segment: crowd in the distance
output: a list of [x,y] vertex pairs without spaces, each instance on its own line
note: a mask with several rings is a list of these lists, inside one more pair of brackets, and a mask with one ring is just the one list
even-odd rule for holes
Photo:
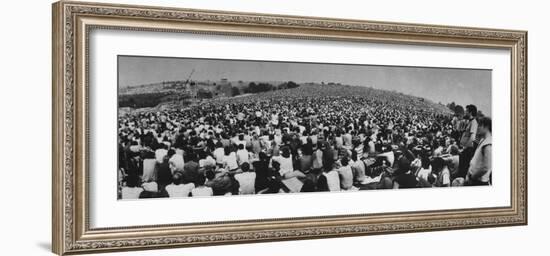
[[476,106],[468,105],[463,116],[427,110],[405,102],[393,102],[375,97],[369,98],[358,96],[320,96],[318,97],[261,98],[251,101],[212,101],[188,108],[159,111],[136,111],[120,115],[118,120],[119,162],[118,199],[128,199],[169,197],[186,197],[304,192],[463,186],[491,184],[491,118],[477,116]]

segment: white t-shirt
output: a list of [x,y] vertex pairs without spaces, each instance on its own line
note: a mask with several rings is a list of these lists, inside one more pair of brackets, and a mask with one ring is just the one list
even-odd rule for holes
[[449,169],[445,166],[441,172],[438,178],[437,183],[438,186],[450,186],[451,184],[450,177],[450,173]]
[[313,146],[314,144],[315,146],[318,142],[318,138],[317,135],[310,135],[309,137],[311,138]]
[[249,154],[247,150],[245,149],[241,149],[243,150],[238,150],[237,153],[238,164],[241,165],[246,162],[247,163],[249,163]]
[[213,196],[213,192],[212,188],[204,186],[198,186],[200,187],[193,188],[191,191],[192,196],[195,197]]
[[276,135],[275,134],[274,139],[277,145],[281,145],[282,143],[282,135]]
[[323,173],[324,176],[326,177],[329,190],[330,191],[340,191],[340,181],[338,172],[333,170],[327,173]]
[[170,163],[174,166],[175,170],[179,171],[183,171],[185,162],[183,156],[178,154],[174,154],[169,160],[169,164]]
[[430,167],[426,169],[422,168],[418,171],[417,176],[418,179],[421,186],[424,187],[432,187],[432,185],[433,184],[429,183],[428,178],[431,173],[431,165]]
[[155,158],[158,163],[162,163],[164,158],[164,156],[166,156],[168,152],[166,149],[164,149],[160,148],[155,151]]
[[235,179],[239,182],[240,188],[239,186],[240,194],[254,194],[255,192],[255,183],[256,173],[252,172],[244,172],[235,175]]
[[223,163],[226,167],[227,165],[228,170],[233,170],[238,168],[239,167],[237,161],[237,160],[235,152],[232,152],[228,155],[224,155],[223,159]]
[[138,199],[140,194],[144,191],[144,189],[140,187],[123,187],[122,190],[122,199]]
[[305,145],[306,144],[307,144],[308,137],[306,136],[300,136],[300,139],[301,143]]
[[204,168],[202,167],[210,166],[214,166],[216,165],[216,161],[209,155],[205,158],[207,159],[203,159],[199,160],[199,167]]
[[189,183],[185,184],[181,184],[179,185],[171,184],[166,186],[166,190],[170,198],[171,197],[188,197],[190,193],[195,186],[193,183]]
[[336,137],[334,138],[335,142],[335,147],[337,148],[341,148],[343,145],[343,139],[340,135],[340,137]]
[[292,155],[289,156],[291,157],[286,158],[282,156],[273,157],[272,159],[280,164],[280,168],[279,172],[281,176],[283,176],[288,173],[290,173],[294,171],[292,160]]
[[224,149],[220,147],[221,148],[216,148],[213,153],[214,156],[216,160],[217,165],[218,164],[223,164],[224,157],[225,153],[224,154]]

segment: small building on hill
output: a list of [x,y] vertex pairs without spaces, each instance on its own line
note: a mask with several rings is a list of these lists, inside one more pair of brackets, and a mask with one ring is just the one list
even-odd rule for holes
[[232,95],[232,86],[230,82],[229,82],[227,78],[223,78],[220,80],[219,87],[219,91],[221,96],[231,97]]

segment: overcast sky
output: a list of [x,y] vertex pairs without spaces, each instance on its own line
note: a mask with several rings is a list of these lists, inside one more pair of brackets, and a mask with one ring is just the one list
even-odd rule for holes
[[177,80],[186,80],[192,69],[196,69],[190,80],[206,80],[217,81],[224,77],[231,81],[284,81],[307,82],[332,82],[352,85],[369,86],[382,89],[393,90],[429,99],[435,102],[449,103],[453,101],[464,106],[468,104],[474,104],[484,113],[491,116],[491,70],[486,70],[410,67],[357,65],[281,62],[226,60],[177,58],[126,56],[119,56],[119,86],[123,87]]

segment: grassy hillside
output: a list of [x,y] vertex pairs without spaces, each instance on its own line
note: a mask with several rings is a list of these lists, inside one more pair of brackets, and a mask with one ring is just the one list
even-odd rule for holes
[[435,103],[426,99],[397,92],[383,90],[360,86],[338,85],[333,84],[329,85],[313,84],[303,84],[299,86],[301,87],[284,90],[271,91],[266,93],[242,95],[237,97],[218,99],[212,100],[211,103],[242,102],[247,102],[261,100],[283,99],[294,100],[321,97],[363,97],[367,99],[376,101],[390,106],[411,107],[423,109],[427,111],[444,114],[451,114],[451,111],[443,105]]

